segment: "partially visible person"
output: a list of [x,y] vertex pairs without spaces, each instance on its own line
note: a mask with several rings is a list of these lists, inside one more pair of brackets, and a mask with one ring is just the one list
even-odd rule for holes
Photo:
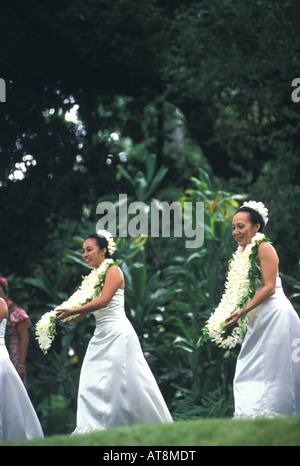
[[8,347],[10,357],[12,362],[24,384],[26,384],[26,362],[29,340],[28,329],[31,325],[29,317],[25,311],[20,307],[14,304],[9,298],[9,291],[7,279],[0,276],[0,298],[3,298],[8,308],[9,315],[8,319],[7,332],[9,342]]
[[39,421],[35,411],[29,398],[27,392],[10,359],[5,344],[5,332],[8,315],[8,311],[7,306],[4,300],[0,297],[0,443],[6,441],[29,440],[35,438],[43,438],[43,432]]

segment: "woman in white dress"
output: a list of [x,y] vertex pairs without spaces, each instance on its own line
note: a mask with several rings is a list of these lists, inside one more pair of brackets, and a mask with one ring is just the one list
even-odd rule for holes
[[0,297],[0,443],[7,441],[14,441],[26,439],[40,438],[43,437],[43,432],[39,421],[29,398],[26,390],[18,374],[9,357],[5,344],[5,331],[8,314],[7,306],[4,300]]
[[[62,309],[58,320],[62,320],[71,316],[78,315],[73,321],[81,321],[90,311],[94,314],[96,322],[96,329],[87,349],[81,371],[78,396],[77,417],[77,425],[74,433],[81,433],[118,427],[128,425],[167,422],[172,422],[171,416],[151,371],[145,359],[137,336],[124,311],[124,279],[123,274],[119,267],[112,265],[107,270],[104,284],[100,297],[94,299],[90,302],[74,309]],[[89,267],[98,268],[110,255],[110,245],[106,237],[95,233],[88,236],[83,244],[83,258]]]
[[[258,246],[257,259],[261,274],[261,283],[257,287],[255,295],[248,303],[245,309],[239,309],[232,314],[226,326],[230,326],[237,323],[245,310],[247,317],[247,331],[237,361],[234,382],[235,418],[248,417],[270,417],[278,415],[300,415],[300,356],[296,345],[300,346],[300,321],[299,317],[284,293],[278,271],[279,260],[275,249],[267,242],[263,242]],[[239,246],[246,247],[256,233],[262,231],[267,219],[264,213],[266,209],[257,208],[263,203],[256,203],[250,200],[252,207],[242,206],[233,217],[233,235]]]

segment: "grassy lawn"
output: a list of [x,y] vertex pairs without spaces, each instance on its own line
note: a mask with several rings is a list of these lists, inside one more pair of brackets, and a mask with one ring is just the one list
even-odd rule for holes
[[31,441],[22,441],[8,444],[14,446],[141,446],[167,446],[171,447],[202,446],[300,446],[300,417],[249,420],[215,419],[203,419],[188,421],[179,421],[172,424],[165,424],[147,425],[127,427],[81,435],[72,436],[68,435],[48,437],[44,439]]

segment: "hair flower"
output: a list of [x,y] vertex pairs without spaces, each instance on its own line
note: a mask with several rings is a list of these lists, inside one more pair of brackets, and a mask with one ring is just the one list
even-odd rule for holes
[[111,255],[113,254],[116,249],[116,246],[113,238],[110,232],[105,230],[99,230],[101,229],[97,230],[97,235],[105,237],[108,243],[108,250]]
[[268,210],[262,202],[258,202],[250,200],[251,201],[245,202],[243,203],[242,207],[247,207],[251,208],[259,213],[263,219],[266,225],[268,221]]

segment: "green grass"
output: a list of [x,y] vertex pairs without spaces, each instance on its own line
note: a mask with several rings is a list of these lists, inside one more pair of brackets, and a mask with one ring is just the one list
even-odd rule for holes
[[125,427],[99,432],[71,436],[67,435],[49,437],[32,441],[23,441],[7,444],[14,446],[157,446],[176,446],[296,446],[300,446],[300,417],[289,417],[285,418],[247,420],[217,419],[202,419],[187,421],[178,421],[173,424],[162,424]]

